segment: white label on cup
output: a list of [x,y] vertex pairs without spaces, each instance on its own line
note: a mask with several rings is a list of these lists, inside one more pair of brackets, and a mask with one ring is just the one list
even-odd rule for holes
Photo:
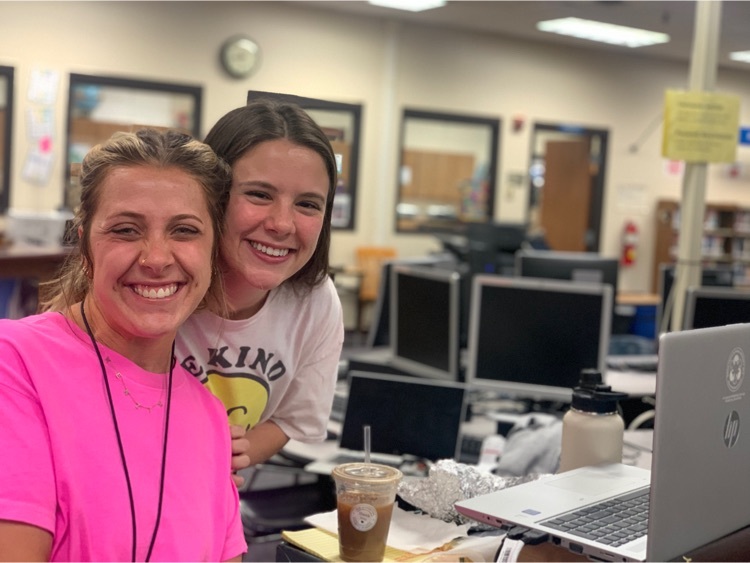
[[362,503],[353,506],[350,512],[350,522],[355,529],[362,532],[368,531],[374,527],[377,522],[378,516],[376,508],[371,505]]

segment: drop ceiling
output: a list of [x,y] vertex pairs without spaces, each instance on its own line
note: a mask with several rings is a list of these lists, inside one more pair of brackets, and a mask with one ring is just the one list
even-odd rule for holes
[[[328,10],[387,20],[400,20],[418,24],[513,37],[555,44],[562,44],[604,51],[623,51],[644,56],[689,62],[691,56],[696,12],[696,2],[676,0],[662,1],[657,0],[599,1],[595,0],[523,1],[488,0],[484,1],[458,0],[449,1],[446,6],[418,13],[406,12],[370,5],[366,1],[346,0],[318,0],[299,3],[315,9]],[[671,40],[665,44],[630,49],[538,31],[536,25],[537,21],[571,16],[662,32],[670,34]],[[750,64],[729,60],[730,51],[750,50],[750,0],[722,0],[721,5],[721,22],[718,64],[722,67],[750,71]]]

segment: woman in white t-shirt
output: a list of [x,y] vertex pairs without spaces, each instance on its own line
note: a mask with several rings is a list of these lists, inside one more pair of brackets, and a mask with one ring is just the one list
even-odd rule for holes
[[333,397],[344,333],[341,303],[328,275],[332,204],[336,183],[336,160],[329,141],[318,125],[298,105],[261,100],[230,111],[215,124],[204,141],[233,168],[233,182],[229,192],[220,260],[229,308],[225,314],[205,310],[193,315],[179,331],[176,352],[178,361],[221,399],[227,410],[233,438],[233,467],[235,471],[267,460],[291,439],[307,442],[324,441]]

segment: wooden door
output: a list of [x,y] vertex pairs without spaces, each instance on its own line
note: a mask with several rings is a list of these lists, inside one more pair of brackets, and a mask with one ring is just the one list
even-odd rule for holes
[[589,144],[588,138],[579,140],[551,141],[546,144],[545,155],[545,180],[542,192],[539,219],[549,245],[553,250],[576,251],[587,251],[586,238],[589,225],[592,190],[592,179],[590,171]]

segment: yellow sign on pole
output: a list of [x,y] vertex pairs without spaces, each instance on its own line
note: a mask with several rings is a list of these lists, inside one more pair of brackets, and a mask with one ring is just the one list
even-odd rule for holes
[[665,97],[662,155],[668,159],[699,163],[735,162],[739,130],[739,96],[704,92],[667,90]]

